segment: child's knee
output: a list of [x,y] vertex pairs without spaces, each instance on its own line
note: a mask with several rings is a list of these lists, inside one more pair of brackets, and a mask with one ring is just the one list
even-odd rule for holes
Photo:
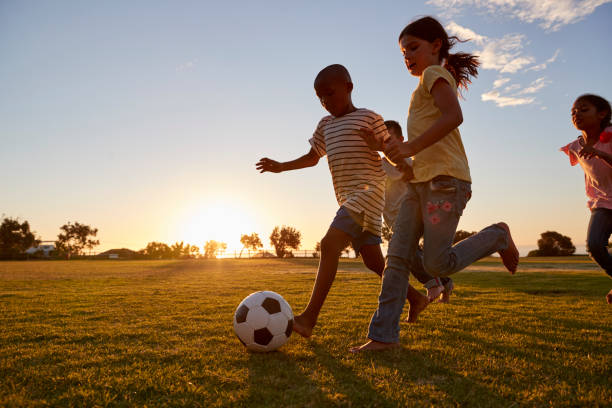
[[452,254],[439,254],[434,256],[430,255],[424,254],[423,261],[423,265],[426,272],[431,275],[435,277],[440,277],[449,275],[454,265],[452,257]]
[[346,244],[344,240],[333,237],[328,234],[322,238],[321,243],[321,252],[325,254],[336,255],[340,255]]

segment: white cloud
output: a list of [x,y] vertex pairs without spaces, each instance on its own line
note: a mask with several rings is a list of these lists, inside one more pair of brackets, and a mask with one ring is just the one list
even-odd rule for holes
[[472,30],[468,28],[461,26],[454,22],[450,22],[446,27],[446,31],[451,33],[456,36],[462,41],[469,40],[481,46],[487,39],[487,37],[480,35],[476,33]]
[[511,80],[510,78],[499,78],[493,82],[493,86],[494,88],[498,88],[500,87]]
[[594,12],[597,7],[612,1],[612,0],[429,0],[427,4],[433,5],[448,15],[458,14],[465,8],[470,7],[480,9],[489,14],[497,16],[505,15],[527,23],[537,22],[544,30],[555,31],[566,25],[576,23]]
[[523,89],[519,92],[518,91],[518,95],[533,94],[551,83],[551,81],[547,80],[546,77],[541,77],[532,82],[529,86]]
[[508,34],[500,39],[491,39],[486,42],[481,50],[474,51],[480,57],[482,69],[491,69],[499,71],[502,73],[514,73],[520,70],[524,67],[531,64],[536,60],[532,56],[522,55],[523,43],[526,37],[522,34]]
[[517,84],[513,84],[509,86],[507,86],[504,90],[504,92],[509,93],[513,91],[521,88],[521,85]]
[[535,97],[520,97],[502,96],[499,92],[495,91],[491,91],[483,94],[481,96],[482,101],[492,101],[499,107],[514,106],[531,104],[535,101]]
[[560,49],[557,49],[552,57],[547,60],[543,63],[533,66],[527,69],[529,71],[533,70],[534,71],[540,71],[546,69],[548,65],[549,64],[555,61],[560,53]]
[[188,62],[181,64],[180,65],[176,67],[176,72],[181,72],[193,69],[195,66],[195,62],[191,61],[188,61]]

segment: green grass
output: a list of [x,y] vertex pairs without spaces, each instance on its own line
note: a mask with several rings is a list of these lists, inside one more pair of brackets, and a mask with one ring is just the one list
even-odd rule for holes
[[588,258],[525,259],[515,277],[503,271],[498,259],[487,258],[455,276],[456,289],[449,305],[434,304],[425,311],[416,325],[402,323],[401,348],[387,352],[350,355],[347,348],[364,342],[369,319],[376,306],[380,280],[355,260],[341,260],[340,270],[312,338],[307,341],[295,335],[277,352],[262,354],[248,353],[233,334],[232,319],[237,304],[251,292],[266,289],[281,293],[298,313],[308,300],[316,269],[316,259],[267,260],[0,262],[0,406],[170,406],[319,407],[323,406],[380,407],[395,406],[435,407],[612,406],[612,307],[605,304],[604,297],[612,283]]

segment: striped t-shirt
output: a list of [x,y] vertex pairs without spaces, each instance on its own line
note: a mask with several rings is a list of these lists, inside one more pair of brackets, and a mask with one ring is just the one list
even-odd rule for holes
[[358,109],[341,117],[325,116],[319,123],[312,137],[309,141],[313,149],[320,157],[327,155],[328,163],[338,204],[360,215],[362,229],[381,236],[381,216],[384,206],[385,173],[382,168],[380,155],[369,148],[358,132],[360,128],[371,128],[378,139],[386,140],[389,136],[382,117],[373,111],[366,109]]

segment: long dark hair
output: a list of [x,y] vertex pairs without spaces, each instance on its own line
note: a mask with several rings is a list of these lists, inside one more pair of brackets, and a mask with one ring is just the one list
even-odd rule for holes
[[477,68],[480,64],[477,56],[467,53],[460,52],[452,54],[448,51],[458,42],[464,42],[468,40],[461,40],[455,36],[449,37],[441,24],[434,17],[426,16],[415,21],[406,26],[399,35],[399,41],[406,35],[410,35],[432,43],[437,39],[441,39],[442,43],[439,54],[441,60],[445,60],[444,68],[448,70],[456,81],[458,87],[467,89],[467,85],[471,83],[470,77],[476,77],[478,73]]
[[606,116],[602,120],[600,124],[600,130],[602,130],[609,126],[612,126],[611,119],[612,113],[612,109],[610,103],[604,98],[600,96],[592,94],[583,94],[577,98],[575,102],[583,101],[592,104],[596,108],[597,112],[607,111]]

